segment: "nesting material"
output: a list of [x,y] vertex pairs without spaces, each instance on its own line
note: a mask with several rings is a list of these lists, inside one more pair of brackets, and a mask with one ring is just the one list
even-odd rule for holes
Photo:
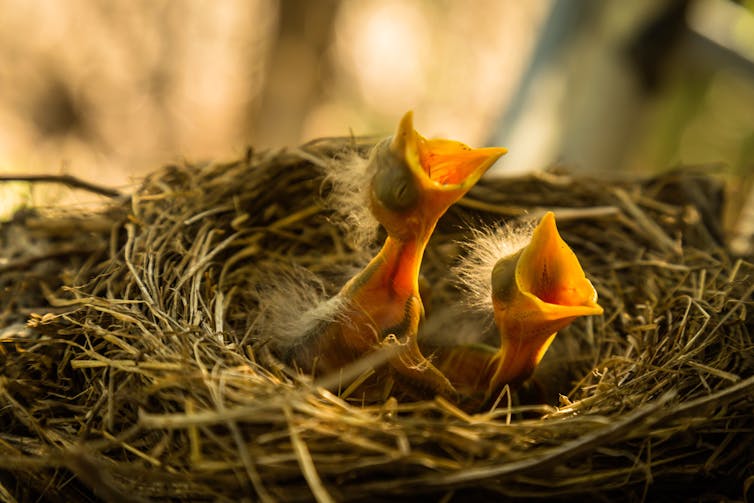
[[[722,245],[716,184],[705,176],[679,172],[644,181],[605,182],[553,173],[503,180],[483,180],[442,219],[426,253],[422,271],[430,288],[425,298],[429,324],[436,319],[463,338],[465,309],[454,270],[469,238],[479,227],[528,221],[554,209],[563,238],[576,252],[606,311],[602,317],[579,319],[558,335],[536,374],[537,393],[501,394],[496,408],[469,415],[443,398],[411,402],[361,403],[340,387],[338,375],[311,380],[273,359],[264,320],[274,294],[291,302],[314,302],[334,294],[371,253],[348,236],[340,214],[327,205],[331,158],[369,149],[370,140],[325,139],[280,153],[252,154],[236,163],[169,167],[145,180],[140,189],[96,214],[41,215],[25,211],[0,231],[0,500],[17,501],[377,500],[410,497],[596,498],[629,502],[648,497],[751,498],[754,482],[754,268],[751,257],[735,258]],[[343,371],[359,377],[384,354],[369,361]],[[295,293],[299,276],[315,290]]]

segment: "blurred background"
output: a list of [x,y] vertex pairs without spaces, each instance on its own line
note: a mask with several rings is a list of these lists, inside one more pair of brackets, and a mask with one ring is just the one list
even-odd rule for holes
[[[257,0],[0,0],[0,174],[67,174],[121,189],[164,164],[185,158],[196,161],[240,157],[250,144],[259,149],[293,146],[313,138],[335,135],[390,134],[402,112],[413,108],[417,129],[426,136],[445,136],[477,146],[497,143],[510,149],[492,175],[518,174],[559,164],[573,171],[612,176],[663,171],[681,165],[704,165],[729,177],[738,207],[735,232],[744,244],[754,222],[754,193],[751,173],[754,169],[754,0],[642,0],[626,1],[537,0]],[[43,188],[0,183],[0,219],[22,204],[63,198],[82,205],[88,196],[55,186]]]

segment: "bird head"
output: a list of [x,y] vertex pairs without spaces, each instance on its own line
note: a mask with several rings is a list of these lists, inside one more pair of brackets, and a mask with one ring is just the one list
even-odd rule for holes
[[495,319],[502,339],[524,357],[531,357],[531,364],[536,365],[541,359],[558,330],[568,326],[576,317],[603,314],[603,308],[597,304],[596,290],[587,278],[575,254],[562,238],[557,229],[553,213],[548,211],[534,230],[529,244],[513,255],[500,259],[495,265],[492,272],[492,296]]
[[438,219],[455,202],[465,195],[491,165],[508,150],[501,148],[485,148],[473,149],[462,143],[443,139],[426,139],[414,130],[412,112],[408,112],[403,117],[394,136],[376,145],[370,157],[374,172],[371,182],[371,207],[373,214],[391,236],[401,239],[410,239],[420,236],[428,238]]

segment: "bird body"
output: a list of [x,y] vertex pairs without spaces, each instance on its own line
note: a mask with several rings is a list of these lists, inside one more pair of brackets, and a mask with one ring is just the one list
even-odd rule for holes
[[[418,242],[405,242],[388,237],[380,251],[359,274],[350,279],[338,294],[338,315],[324,327],[317,327],[317,333],[309,338],[304,347],[299,347],[293,357],[299,367],[309,372],[316,368],[317,373],[328,374],[335,372],[378,348],[387,339],[405,342],[402,358],[413,364],[400,365],[402,371],[415,379],[426,380],[432,389],[448,391],[451,387],[445,378],[438,373],[424,377],[410,368],[427,365],[415,342],[419,326],[424,314],[424,308],[418,293],[418,285],[412,277],[417,276],[423,250]],[[434,371],[433,367],[429,366],[429,372]]]

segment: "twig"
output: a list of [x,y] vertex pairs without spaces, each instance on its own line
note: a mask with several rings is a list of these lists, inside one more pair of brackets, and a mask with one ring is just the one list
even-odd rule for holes
[[334,501],[324,486],[318,474],[310,453],[306,445],[300,437],[293,422],[293,416],[289,406],[285,405],[283,409],[287,420],[289,424],[289,433],[293,449],[303,474],[311,490],[314,497],[318,503],[330,503]]
[[675,397],[675,393],[671,391],[662,396],[655,402],[639,408],[620,419],[602,428],[596,429],[562,445],[548,450],[539,455],[531,455],[519,461],[495,466],[484,466],[445,476],[428,477],[424,480],[430,483],[439,483],[443,485],[465,482],[475,481],[519,473],[523,471],[539,468],[572,458],[577,455],[605,444],[616,438],[620,438],[631,428],[635,428],[642,422],[645,426],[657,420],[653,414],[662,408]]
[[628,193],[621,188],[616,188],[612,191],[620,201],[630,217],[636,221],[663,251],[670,252],[679,255],[681,251],[678,244],[670,238],[666,234],[659,225],[647,217],[645,213],[632,201]]
[[105,501],[118,502],[146,502],[146,500],[133,493],[127,494],[120,489],[108,471],[92,457],[80,447],[72,447],[67,452],[65,458],[67,467],[87,486],[99,497]]
[[81,189],[111,198],[117,198],[122,196],[122,193],[114,189],[94,184],[70,175],[0,175],[0,182],[19,182],[42,183],[57,183],[65,185],[72,188]]

